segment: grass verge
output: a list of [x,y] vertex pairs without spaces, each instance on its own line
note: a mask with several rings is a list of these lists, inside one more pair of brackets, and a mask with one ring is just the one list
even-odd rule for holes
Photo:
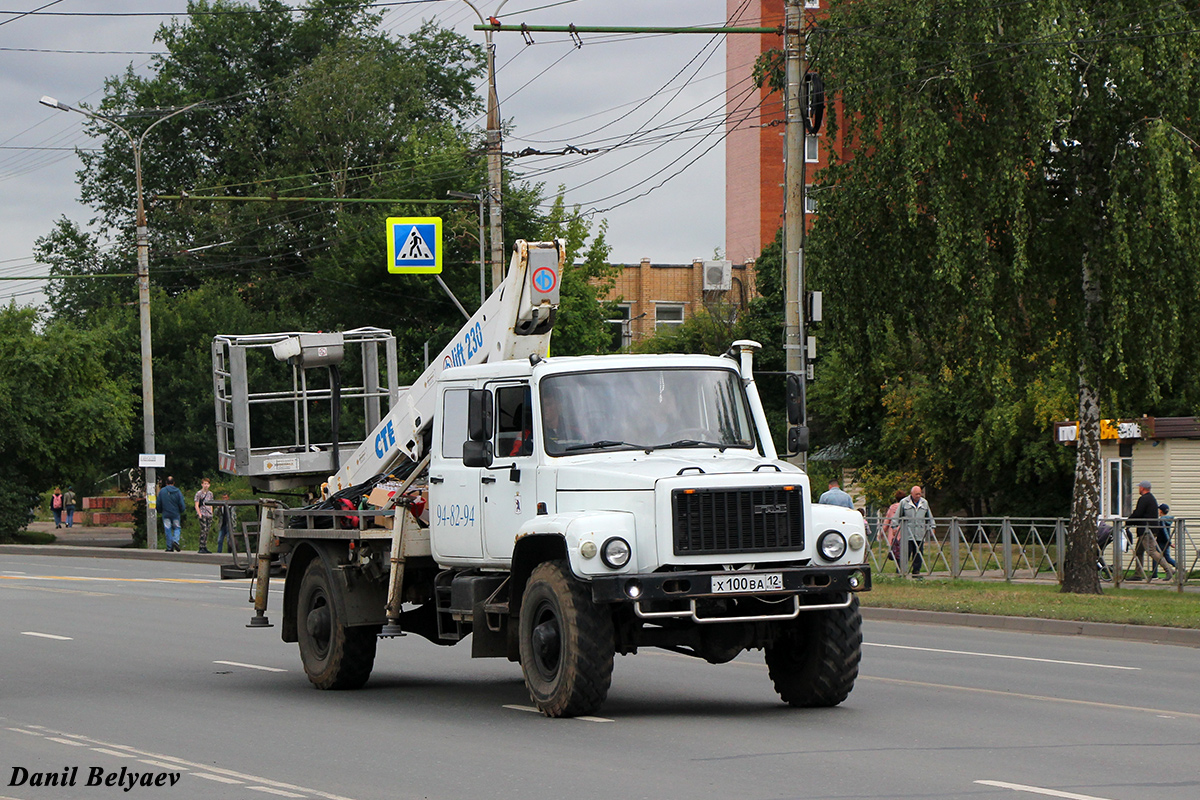
[[53,534],[48,532],[30,531],[18,531],[11,539],[9,543],[16,544],[23,544],[40,545],[51,544],[56,541],[57,537]]
[[859,596],[864,607],[892,608],[1011,616],[1200,629],[1200,594],[1180,593],[1164,585],[1147,588],[1114,589],[1105,586],[1103,595],[1064,594],[1054,585],[989,583],[957,580],[932,580],[918,581],[874,576],[872,590]]

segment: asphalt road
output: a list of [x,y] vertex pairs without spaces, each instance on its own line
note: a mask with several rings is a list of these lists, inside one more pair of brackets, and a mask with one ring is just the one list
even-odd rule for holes
[[[1199,796],[1200,662],[1196,649],[1177,646],[868,620],[861,677],[849,700],[834,710],[800,711],[779,704],[758,653],[719,667],[657,650],[618,659],[608,702],[595,719],[550,720],[532,712],[517,664],[469,659],[468,647],[440,648],[416,636],[382,643],[368,687],[356,692],[318,692],[304,678],[296,647],[279,641],[278,629],[249,630],[248,582],[219,582],[214,567],[201,564],[4,554],[0,561],[0,798],[267,798],[564,798],[1016,798],[1193,799]],[[132,776],[164,784],[123,788]],[[48,773],[75,786],[45,786]]]

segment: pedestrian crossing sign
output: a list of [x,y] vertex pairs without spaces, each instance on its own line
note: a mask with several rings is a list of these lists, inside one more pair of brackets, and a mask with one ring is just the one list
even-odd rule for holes
[[388,269],[390,273],[440,273],[442,269],[442,219],[438,217],[391,218],[386,219]]

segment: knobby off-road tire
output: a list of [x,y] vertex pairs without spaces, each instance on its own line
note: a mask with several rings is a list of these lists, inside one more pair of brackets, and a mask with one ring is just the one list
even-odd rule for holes
[[519,642],[522,670],[533,702],[548,717],[567,717],[594,713],[603,704],[611,683],[614,655],[614,630],[610,610],[593,603],[586,586],[572,577],[566,561],[545,562],[534,569],[524,591],[519,621]]
[[360,627],[348,628],[340,617],[334,594],[332,577],[321,559],[316,557],[308,565],[302,577],[297,606],[297,627],[300,653],[305,671],[310,681],[319,689],[359,689],[365,684],[371,673],[376,652],[377,632],[374,627]]
[[854,597],[848,608],[804,613],[795,621],[788,624],[783,636],[765,650],[765,658],[774,687],[784,702],[794,707],[833,707],[844,701],[852,689],[858,673],[862,647],[861,619],[858,598]]

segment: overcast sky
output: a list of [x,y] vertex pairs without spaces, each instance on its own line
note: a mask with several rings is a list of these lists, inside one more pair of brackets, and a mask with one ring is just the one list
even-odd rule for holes
[[[505,151],[622,145],[595,156],[525,157],[514,162],[516,171],[546,183],[549,191],[564,183],[568,202],[597,211],[595,219],[608,219],[613,262],[631,262],[647,257],[657,263],[680,263],[708,257],[724,245],[724,125],[725,49],[720,37],[693,34],[669,36],[585,35],[580,49],[564,34],[537,34],[528,46],[519,33],[495,33],[501,113],[515,127]],[[43,274],[46,268],[32,261],[33,244],[61,214],[84,223],[92,214],[78,200],[76,148],[94,144],[82,132],[83,115],[51,110],[37,103],[45,94],[71,105],[100,102],[104,78],[122,72],[128,64],[147,74],[153,53],[162,51],[153,34],[171,13],[185,13],[187,0],[13,0],[0,15],[0,183],[0,277]],[[500,15],[504,23],[659,26],[722,24],[725,0],[575,0],[540,9],[555,0],[507,0]],[[472,31],[475,15],[463,0],[411,1],[387,6],[384,27],[396,34],[412,33],[424,19],[437,19],[481,43],[484,33]],[[43,300],[35,284],[0,280],[0,302],[36,303]],[[485,15],[497,9],[502,0],[481,0],[476,4]],[[153,160],[153,132],[144,147],[143,159]],[[44,7],[42,12],[21,17],[11,12]],[[97,11],[143,15],[87,16]]]

